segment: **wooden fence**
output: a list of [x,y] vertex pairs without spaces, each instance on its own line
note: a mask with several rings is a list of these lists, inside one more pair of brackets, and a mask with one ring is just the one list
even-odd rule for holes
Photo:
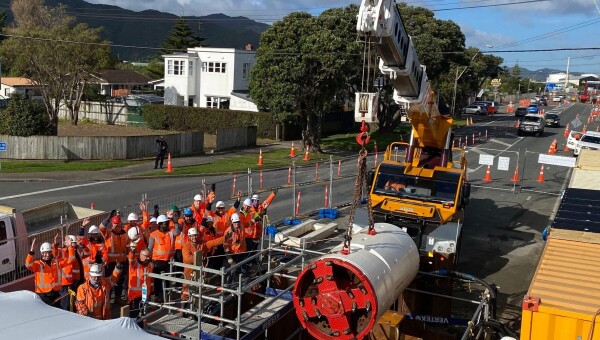
[[[120,159],[135,159],[155,156],[157,149],[155,142],[159,135],[141,136],[107,137],[71,137],[41,136],[19,137],[4,135],[0,135],[0,141],[8,143],[6,152],[2,152],[2,158],[10,159],[37,160],[97,160]],[[204,132],[194,132],[192,133],[185,133],[166,135],[164,137],[169,146],[169,152],[174,155],[189,155],[200,154],[204,152]]]
[[[82,101],[79,112],[79,120],[86,119],[90,121],[104,123],[120,125],[125,125],[127,122],[128,108],[125,104],[110,102],[90,102]],[[59,118],[70,119],[70,113],[65,105],[61,105],[59,111]]]

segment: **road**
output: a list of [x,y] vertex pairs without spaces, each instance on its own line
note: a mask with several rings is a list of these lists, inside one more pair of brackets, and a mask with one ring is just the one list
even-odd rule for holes
[[[562,128],[546,128],[543,137],[525,136],[518,138],[512,115],[500,114],[494,117],[475,117],[476,124],[456,131],[456,143],[468,137],[467,154],[469,165],[468,177],[473,186],[470,203],[466,211],[458,270],[478,276],[489,282],[495,282],[500,288],[499,302],[504,318],[518,326],[521,299],[526,292],[544,245],[540,233],[550,222],[571,170],[565,166],[544,165],[544,182],[538,182],[541,166],[538,162],[539,153],[546,154],[550,143],[556,138],[558,143],[558,156],[572,157],[572,152],[562,152],[566,140],[563,136],[564,126],[578,115],[586,121],[592,106],[581,104],[569,104],[559,107],[546,107],[561,115]],[[0,198],[0,203],[23,209],[58,200],[67,200],[77,205],[89,206],[93,201],[97,209],[107,210],[120,207],[126,212],[145,194],[163,207],[171,201],[177,201],[181,205],[189,204],[201,183],[200,177],[131,180],[108,182],[76,182],[0,183],[3,189]],[[281,220],[292,215],[297,197],[287,185],[288,169],[263,172],[263,188],[280,187],[277,198],[269,210],[271,221]],[[318,182],[300,186],[301,196],[300,214],[306,214],[324,206],[324,186],[330,170],[321,162]],[[351,176],[356,173],[356,160],[348,160],[341,165],[341,175],[349,177],[335,180],[333,187],[333,206],[348,202],[352,194],[354,180]],[[230,199],[233,188],[232,174],[206,177],[206,184],[216,183],[217,197]],[[307,183],[315,180],[315,166],[297,169],[296,178],[297,183]],[[492,155],[494,162],[490,169],[490,182],[485,182],[487,166],[479,164],[481,155]],[[247,176],[237,175],[235,188],[247,191]],[[259,187],[259,173],[252,174],[253,188]],[[507,170],[498,170],[500,156],[505,158],[501,166],[506,166]],[[518,163],[518,183],[512,181]],[[598,122],[588,125],[587,130],[597,129]],[[336,178],[337,164],[333,164],[333,171]]]

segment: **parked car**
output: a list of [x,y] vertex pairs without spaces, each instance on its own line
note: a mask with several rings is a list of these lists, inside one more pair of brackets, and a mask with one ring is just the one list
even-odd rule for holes
[[549,113],[545,115],[546,122],[545,125],[547,126],[556,127],[560,127],[560,116],[557,114],[553,113]]
[[519,137],[525,133],[532,134],[537,134],[538,137],[543,135],[545,123],[545,119],[544,116],[537,114],[533,114],[529,113],[523,117],[519,126],[518,133]]
[[567,147],[572,150],[575,150],[580,139],[581,139],[582,133],[583,132],[577,131],[570,131],[567,141]]
[[498,112],[499,104],[498,102],[488,101],[475,101],[477,102],[473,102],[472,105],[486,105],[487,111],[490,114],[497,114]]
[[584,133],[574,149],[574,155],[577,157],[582,149],[600,150],[600,132],[589,131],[589,132]]
[[480,105],[468,105],[461,110],[463,114],[474,114],[478,115],[487,114],[487,107]]
[[543,98],[540,98],[538,101],[538,103],[539,105],[548,106],[548,104],[547,99]]
[[530,113],[535,113],[535,114],[539,113],[539,106],[536,104],[531,104],[527,107],[527,111]]
[[528,112],[526,107],[518,107],[515,111],[515,117],[521,117],[525,116]]
[[562,100],[560,96],[554,96],[552,99],[553,102],[561,102],[561,100]]

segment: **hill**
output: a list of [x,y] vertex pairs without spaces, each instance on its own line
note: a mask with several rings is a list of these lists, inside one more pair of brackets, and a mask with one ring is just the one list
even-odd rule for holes
[[[91,28],[104,27],[102,37],[113,44],[122,46],[112,48],[113,53],[123,60],[139,61],[148,60],[160,54],[159,50],[136,48],[137,46],[146,47],[160,47],[173,26],[178,16],[168,13],[151,10],[137,12],[110,5],[92,4],[82,0],[44,0],[47,6],[55,7],[60,3],[65,5],[69,14],[76,18],[76,22],[87,23]],[[206,16],[185,16],[186,21],[197,36],[204,37],[203,45],[218,47],[229,47],[242,48],[250,42],[256,49],[258,45],[260,34],[270,26],[244,17],[232,17],[222,14],[214,14]],[[8,8],[6,24],[13,22],[12,14]]]
[[[567,72],[565,70],[561,70],[545,68],[537,70],[529,70],[525,68],[521,67],[520,72],[522,79],[527,79],[531,78],[534,81],[544,82],[550,74],[563,73]],[[582,74],[579,72],[570,72],[571,75],[575,76],[579,76]]]

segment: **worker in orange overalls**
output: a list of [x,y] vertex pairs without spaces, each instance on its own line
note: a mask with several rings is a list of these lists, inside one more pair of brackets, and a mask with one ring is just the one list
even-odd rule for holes
[[81,247],[78,243],[77,238],[73,235],[66,235],[64,242],[64,247],[58,247],[58,244],[54,243],[52,245],[52,250],[53,256],[60,260],[69,258],[69,248],[66,244],[70,244],[74,251],[74,259],[69,259],[72,263],[62,267],[61,277],[62,276],[61,288],[59,294],[61,298],[60,301],[61,308],[68,311],[71,310],[72,302],[71,303],[72,293],[76,292],[77,288],[82,282],[82,273],[81,275],[82,262],[80,253],[81,251]]
[[245,235],[244,230],[241,223],[240,217],[238,213],[233,213],[231,217],[231,227],[227,230],[227,234],[231,234],[227,241],[223,244],[225,252],[228,256],[228,261],[230,265],[243,260],[246,250]]
[[105,242],[106,249],[108,250],[108,261],[105,267],[105,277],[110,277],[112,274],[117,264],[120,263],[123,270],[123,275],[120,276],[117,282],[114,286],[115,302],[125,306],[127,298],[123,294],[124,286],[127,275],[127,258],[129,239],[127,234],[123,229],[120,217],[116,216],[111,220],[112,224],[112,227],[109,232]]
[[[169,272],[169,261],[174,257],[175,247],[175,238],[179,235],[181,231],[179,223],[175,221],[175,229],[170,231],[169,224],[169,220],[166,215],[161,215],[157,217],[158,229],[150,234],[148,245],[148,248],[151,252],[151,258],[153,262],[153,273],[159,274],[162,272]],[[159,300],[163,299],[162,280],[156,278],[155,285],[156,294]],[[174,211],[169,210],[168,214],[172,216]]]
[[[200,234],[204,243],[209,242],[217,238],[217,235],[212,216],[206,216],[202,221],[200,230],[199,231]],[[221,253],[219,254],[224,255],[223,245],[220,245],[212,248],[206,252],[207,267],[213,269],[217,270],[221,268],[223,260],[223,256],[216,256],[220,247]]]
[[[75,260],[74,250],[69,240],[66,244],[68,249],[68,256],[59,260],[52,255],[52,247],[49,242],[45,242],[40,246],[41,260],[34,261],[36,239],[34,238],[31,245],[30,251],[26,258],[26,268],[35,274],[34,282],[35,284],[35,291],[42,301],[49,305],[60,308],[60,304],[58,300],[59,296],[59,292],[62,286],[62,269],[67,266],[72,265]],[[58,243],[59,237],[57,233],[54,243]]]
[[200,194],[196,194],[193,199],[193,204],[188,208],[191,209],[193,213],[193,217],[198,224],[200,224],[202,219],[203,218],[204,218],[206,207],[206,202],[203,201],[203,196]]
[[277,191],[273,191],[261,204],[259,198],[258,194],[253,194],[251,197],[252,204],[251,207],[251,211],[259,214],[262,216],[266,214],[267,209],[272,202],[275,197],[277,193]]
[[183,208],[183,214],[184,218],[181,224],[182,229],[180,234],[177,237],[175,241],[175,261],[179,262],[183,262],[182,249],[183,245],[188,242],[188,230],[193,228],[197,228],[197,223],[194,217],[194,214],[191,208]]
[[150,259],[150,251],[146,248],[145,248],[138,252],[135,247],[132,247],[130,252],[128,255],[129,264],[128,287],[128,300],[130,307],[130,317],[135,318],[139,315],[140,304],[142,301],[142,294],[144,285],[146,285],[146,300],[154,293],[154,283],[152,278],[145,274],[153,272],[153,265]]
[[[216,246],[222,245],[226,236],[222,236],[208,241],[203,240],[201,233],[195,228],[188,229],[188,235],[189,241],[184,244],[182,250],[183,262],[187,264],[194,264],[194,259],[196,251],[201,251],[202,255],[202,266],[206,266],[207,262],[207,256]],[[181,300],[187,300],[189,297],[188,286],[184,283]],[[191,280],[193,270],[189,268],[184,268],[184,275],[187,280]]]
[[[251,199],[245,199],[240,210],[239,215],[241,226],[244,231],[244,234],[246,246],[246,250],[249,252],[256,250],[261,237],[262,231],[262,223],[260,223],[262,219],[261,215],[253,208]],[[248,257],[253,254],[248,253]]]
[[96,319],[103,320],[107,320],[111,318],[111,314],[110,293],[111,289],[117,282],[122,270],[122,263],[118,262],[110,277],[102,278],[103,270],[101,264],[94,264],[90,266],[89,279],[83,284],[78,287],[75,306],[78,314],[89,316]]

